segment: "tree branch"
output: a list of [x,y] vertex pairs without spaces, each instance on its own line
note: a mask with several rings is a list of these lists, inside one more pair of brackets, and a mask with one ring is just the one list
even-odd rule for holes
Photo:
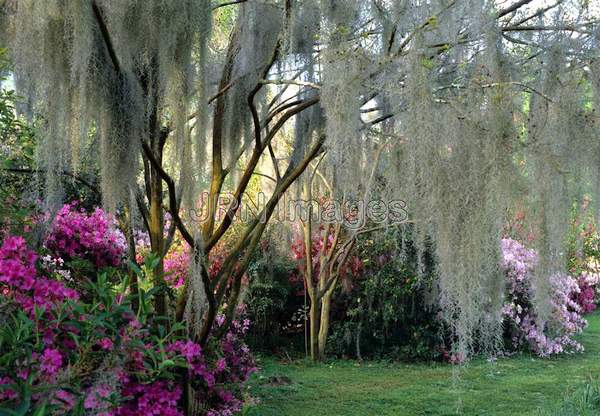
[[289,85],[304,86],[317,89],[321,89],[320,85],[312,82],[298,81],[294,80],[272,79],[265,79],[260,81],[261,84],[287,85]]
[[172,217],[172,219],[177,225],[177,227],[183,237],[193,250],[196,247],[195,240],[184,224],[180,216],[178,211],[176,190],[174,181],[163,168],[153,154],[151,148],[146,142],[142,141],[142,146],[144,153],[154,168],[159,174],[161,178],[167,185],[169,196],[169,211]]
[[580,29],[586,26],[591,23],[585,23],[587,24],[571,25],[548,26],[542,25],[518,26],[513,25],[499,29],[504,32],[517,31],[569,31],[582,33],[592,35],[593,33],[592,31]]
[[[61,171],[61,175],[69,177],[82,184],[91,190],[98,195],[102,194],[97,186],[82,178],[66,170]],[[42,173],[47,172],[43,169],[16,168],[2,168],[1,170],[6,172],[22,174],[29,174]]]
[[103,18],[102,13],[99,7],[96,2],[96,0],[92,0],[91,6],[93,10],[94,16],[98,24],[106,49],[114,68],[117,73],[121,74],[121,69],[120,64],[114,49],[107,27]]
[[212,10],[214,11],[220,8],[233,5],[241,4],[246,2],[249,0],[232,0],[234,1],[230,1],[213,6]]
[[320,99],[317,97],[308,100],[284,113],[278,120],[274,127],[266,136],[260,149],[255,148],[246,169],[234,194],[234,199],[230,205],[223,220],[217,229],[206,241],[206,250],[210,251],[230,226],[233,218],[239,207],[243,193],[261,156],[273,138],[289,118],[317,103]]
[[499,11],[496,17],[501,18],[532,2],[534,0],[521,0],[506,8]]

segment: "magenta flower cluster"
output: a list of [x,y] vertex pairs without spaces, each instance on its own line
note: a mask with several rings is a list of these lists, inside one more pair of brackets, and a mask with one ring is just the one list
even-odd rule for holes
[[188,247],[182,243],[181,245],[168,252],[164,259],[165,280],[175,288],[183,287],[189,273],[190,265],[190,252]]
[[60,282],[37,276],[36,264],[37,256],[32,250],[28,249],[24,237],[7,237],[0,249],[0,289],[2,294],[13,299],[15,303],[32,316],[36,308],[50,311],[57,305],[68,299],[77,300],[79,296],[75,290],[66,287]]
[[533,282],[534,270],[539,258],[536,251],[527,248],[516,240],[505,238],[501,243],[503,257],[501,265],[507,276],[508,290],[508,296],[503,308],[503,315],[507,323],[511,343],[514,348],[527,347],[540,356],[547,356],[560,353],[583,351],[583,346],[572,338],[574,334],[580,333],[587,323],[581,315],[582,310],[576,299],[580,292],[578,282],[572,277],[563,273],[556,273],[550,277],[551,292],[550,305],[550,317],[543,323],[535,310],[533,302],[535,286]]
[[[242,388],[252,374],[257,371],[256,362],[248,347],[243,340],[249,329],[250,322],[247,318],[240,320],[234,320],[226,334],[221,340],[217,349],[222,354],[215,364],[213,371],[215,379],[215,388],[209,390],[204,399],[212,405],[206,416],[230,416],[242,410]],[[216,322],[217,329],[221,328],[225,321],[224,315],[218,315]],[[238,312],[243,315],[243,306]]]
[[[164,277],[166,282],[173,287],[177,289],[183,287],[189,274],[190,266],[190,250],[188,244],[176,237],[163,260],[164,268]],[[136,261],[140,264],[144,263],[145,256],[150,253],[150,241],[147,233],[142,231],[136,230],[134,234],[137,256]]]
[[[179,406],[183,387],[172,380],[160,379],[148,382],[149,374],[145,354],[149,351],[159,354],[161,349],[149,342],[148,330],[134,320],[118,336],[123,340],[118,350],[119,356],[125,357],[124,366],[111,369],[110,373],[119,375],[112,388],[105,384],[95,385],[87,391],[84,406],[88,409],[102,410],[99,414],[105,416],[121,416],[154,415],[177,416],[184,415]],[[252,355],[239,336],[246,333],[249,321],[238,322],[234,321],[232,328],[221,342],[218,351],[220,358],[210,360],[200,345],[190,340],[178,340],[167,344],[164,349],[166,360],[188,368],[188,377],[197,388],[200,400],[205,404],[208,416],[229,416],[242,409],[241,391],[242,385],[256,369]],[[117,405],[111,399],[116,391],[122,399]],[[100,342],[103,348],[113,348],[113,343],[107,344],[104,337]]]
[[113,218],[100,208],[96,208],[93,212],[88,214],[84,209],[78,207],[77,202],[65,205],[60,209],[52,222],[50,232],[45,241],[44,245],[54,256],[65,260],[84,259],[89,261],[99,268],[109,266],[118,267],[122,262],[126,252],[126,240],[124,236],[118,229]]
[[582,312],[585,314],[593,312],[597,308],[596,299],[596,291],[600,283],[600,275],[584,271],[577,279],[579,287],[579,293],[576,293],[575,300],[581,308]]
[[[250,321],[234,321],[224,337],[205,352],[199,344],[184,338],[166,342],[152,332],[153,327],[140,322],[121,295],[114,295],[114,299],[106,303],[90,305],[81,302],[76,291],[67,287],[63,283],[44,276],[45,268],[36,269],[38,255],[28,248],[23,237],[7,237],[0,248],[0,289],[3,295],[0,302],[2,310],[17,317],[20,310],[25,310],[35,325],[31,341],[32,351],[28,353],[18,348],[9,348],[7,343],[0,344],[13,351],[21,351],[10,370],[0,374],[0,408],[6,402],[19,403],[20,393],[6,385],[33,383],[32,387],[44,392],[32,395],[32,403],[51,403],[56,409],[54,414],[66,414],[79,403],[86,409],[102,416],[164,415],[169,416],[183,415],[182,406],[183,377],[178,369],[185,368],[208,414],[212,416],[231,415],[242,408],[242,385],[256,369],[253,357],[243,340]],[[105,216],[72,211],[72,206],[66,206],[59,215],[60,219],[54,222],[52,244],[62,241],[68,234],[80,238],[89,234],[90,223],[100,223],[101,236],[113,233]],[[95,243],[81,246],[63,245],[66,256],[88,256],[93,252],[98,264],[115,264],[116,252],[112,251],[105,257],[96,252],[107,242],[118,240],[89,237]],[[81,223],[75,227],[64,227],[61,222],[70,215]],[[102,363],[102,367],[91,371],[86,367],[91,362]],[[219,317],[218,326],[223,325],[224,317]],[[104,363],[113,363],[109,368]]]
[[129,397],[130,399],[116,410],[113,414],[107,413],[106,416],[129,416],[148,415],[183,416],[183,412],[177,407],[183,391],[179,385],[175,385],[164,380],[159,380],[149,384],[131,383],[125,384],[121,392],[124,397]]
[[[37,255],[29,249],[23,237],[15,236],[8,236],[0,248],[0,292],[2,296],[0,304],[4,308],[11,305],[18,310],[23,310],[31,321],[35,322],[34,331],[41,335],[39,350],[32,353],[30,357],[25,356],[14,362],[19,365],[19,370],[14,374],[0,374],[0,385],[12,384],[17,380],[26,381],[33,370],[38,373],[38,382],[52,383],[55,379],[64,364],[64,355],[55,345],[62,339],[63,348],[69,348],[73,346],[72,340],[64,340],[65,326],[57,323],[55,311],[68,300],[77,301],[80,295],[74,290],[66,287],[60,282],[43,277],[38,275],[36,267]],[[10,400],[18,397],[12,389],[6,389],[0,396],[0,400]]]

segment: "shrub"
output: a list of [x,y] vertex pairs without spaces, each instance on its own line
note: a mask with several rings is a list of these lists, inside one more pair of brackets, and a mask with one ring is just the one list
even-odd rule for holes
[[87,213],[84,209],[78,208],[78,204],[74,202],[63,206],[58,212],[52,222],[49,234],[44,243],[47,250],[56,258],[60,258],[65,261],[86,260],[98,268],[109,266],[117,267],[121,265],[126,253],[126,241],[124,235],[119,231],[113,218],[101,209],[97,208],[91,213]]
[[421,274],[418,270],[419,266],[418,256],[412,243],[410,229],[406,228],[402,230],[390,230],[374,238],[366,237],[359,240],[356,251],[363,270],[352,282],[348,290],[343,290],[334,305],[332,315],[333,321],[329,347],[331,353],[340,356],[348,355],[362,357],[387,358],[403,360],[435,360],[444,358],[444,327],[437,315],[439,311],[432,293],[434,286],[433,276],[431,272],[431,260],[426,252],[423,257],[425,268]]
[[566,274],[558,273],[551,276],[550,281],[552,289],[550,319],[545,323],[538,322],[538,317],[532,302],[534,294],[533,275],[538,257],[535,251],[527,248],[516,240],[506,238],[502,240],[503,258],[501,264],[506,274],[508,287],[507,299],[503,308],[503,315],[506,323],[505,327],[510,346],[515,349],[527,347],[539,355],[544,356],[565,352],[583,351],[583,346],[572,338],[584,328],[587,323],[581,316],[581,307],[574,300],[580,292],[579,285],[574,278]]
[[180,242],[177,244],[173,245],[164,258],[164,262],[165,280],[174,288],[179,288],[183,286],[189,274],[190,266],[190,252],[189,247],[186,243]]
[[579,288],[579,292],[574,295],[574,299],[581,309],[582,314],[587,314],[596,310],[597,306],[597,292],[600,285],[600,274],[592,272],[584,272],[578,277],[577,281]]
[[[191,257],[189,246],[177,231],[174,235],[168,250],[164,258],[164,277],[166,282],[173,288],[177,289],[182,288],[189,274]],[[220,242],[210,252],[208,268],[210,278],[214,278],[220,270],[224,260],[227,256],[227,249],[229,242]],[[134,230],[134,238],[136,246],[137,263],[143,265],[148,258],[151,252],[150,239],[146,231]],[[164,227],[164,234],[167,235],[171,225],[168,215]]]
[[[181,400],[186,380],[198,391],[208,415],[228,415],[241,408],[242,385],[255,369],[252,356],[242,340],[250,321],[234,322],[223,338],[208,350],[180,335],[184,332],[179,324],[168,329],[162,325],[162,318],[143,314],[144,308],[136,315],[131,308],[129,298],[122,294],[127,286],[125,281],[118,288],[108,282],[105,275],[100,275],[89,289],[90,299],[84,302],[75,290],[58,281],[37,263],[37,255],[27,247],[22,237],[7,237],[0,249],[0,289],[4,295],[0,300],[0,316],[6,324],[0,331],[0,412],[18,408],[22,414],[82,415],[92,411],[99,415],[131,416],[143,414],[182,415]],[[146,304],[151,299],[142,297]]]
[[274,244],[267,240],[263,240],[255,258],[248,268],[249,282],[245,298],[246,310],[253,323],[250,331],[248,340],[254,348],[275,351],[285,348],[297,341],[300,346],[301,341],[298,336],[298,332],[303,333],[304,323],[303,317],[299,322],[300,328],[296,327],[292,328],[289,324],[294,314],[303,304],[303,281],[300,275],[297,280],[290,277],[296,275],[296,264],[286,253]]

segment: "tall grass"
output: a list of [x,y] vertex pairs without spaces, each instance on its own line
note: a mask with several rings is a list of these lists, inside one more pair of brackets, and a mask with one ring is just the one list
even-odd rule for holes
[[597,382],[590,382],[575,390],[570,394],[566,396],[564,400],[558,408],[549,412],[541,413],[540,416],[585,416],[600,415],[600,387]]

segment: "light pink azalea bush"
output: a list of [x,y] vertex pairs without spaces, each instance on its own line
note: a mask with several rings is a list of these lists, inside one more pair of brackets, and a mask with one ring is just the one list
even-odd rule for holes
[[542,357],[560,353],[583,351],[583,346],[572,338],[588,324],[582,316],[582,309],[575,299],[580,293],[580,288],[576,279],[566,274],[558,273],[550,277],[552,290],[550,319],[544,323],[540,323],[532,302],[535,289],[532,284],[534,269],[538,259],[537,253],[533,250],[527,248],[516,240],[506,238],[501,241],[503,257],[501,265],[507,275],[508,295],[503,310],[507,333],[512,347],[516,349],[526,347]]

